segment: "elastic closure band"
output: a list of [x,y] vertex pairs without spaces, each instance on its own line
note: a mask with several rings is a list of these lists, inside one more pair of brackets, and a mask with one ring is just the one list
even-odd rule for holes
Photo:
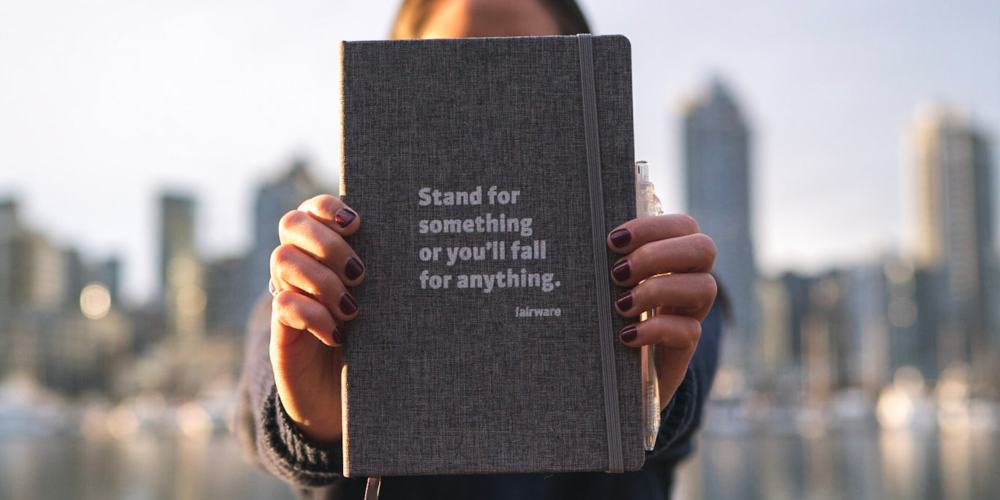
[[583,113],[590,197],[590,205],[597,299],[605,413],[607,432],[609,465],[608,472],[619,473],[624,472],[616,368],[614,353],[615,334],[612,330],[612,306],[605,234],[604,199],[602,189],[601,163],[593,56],[592,37],[588,34],[578,34],[578,42],[582,90]]

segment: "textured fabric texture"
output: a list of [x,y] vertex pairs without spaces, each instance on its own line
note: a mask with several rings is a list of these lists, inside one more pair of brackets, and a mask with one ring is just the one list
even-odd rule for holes
[[[348,203],[364,217],[363,228],[349,240],[367,267],[367,279],[352,292],[362,305],[358,317],[346,325],[345,366],[345,473],[354,476],[383,475],[593,471],[609,469],[598,324],[596,295],[578,46],[576,36],[475,39],[345,42],[342,47],[343,189]],[[601,235],[635,216],[630,46],[623,36],[593,37],[605,223]],[[614,343],[624,469],[637,470],[643,462],[639,350]],[[500,217],[532,220],[530,232],[488,232],[421,233],[421,221],[495,219]],[[553,274],[554,289],[517,286],[461,290],[460,276],[497,275]],[[507,259],[457,260],[450,266],[444,251],[437,262],[421,260],[420,248],[484,247],[494,241],[506,244]],[[419,206],[421,188],[452,192],[472,191],[482,189],[482,205]],[[546,242],[546,259],[513,260],[512,244],[529,245]],[[489,187],[521,194],[516,204],[490,204]],[[433,289],[418,278],[425,269],[429,276],[453,276],[450,288]],[[560,311],[560,316],[518,317],[518,308]],[[612,331],[619,332],[627,320],[614,313]],[[612,262],[619,258],[605,247],[599,258]],[[611,298],[624,291],[613,286]]]
[[[702,336],[684,381],[661,415],[662,425],[653,451],[646,453],[646,459],[641,471],[616,474],[593,472],[557,474],[506,474],[384,477],[380,496],[382,500],[451,499],[490,500],[511,499],[544,500],[567,499],[580,500],[613,498],[622,500],[667,499],[671,489],[674,465],[693,451],[693,434],[700,424],[702,411],[717,367],[723,320],[720,306],[716,304],[703,323]],[[301,499],[363,499],[365,477],[343,478],[338,445],[318,447],[303,438],[283,415],[280,402],[274,392],[274,379],[268,355],[270,331],[270,296],[265,294],[260,301],[249,326],[237,419],[237,433],[249,460],[259,468],[269,471],[290,484]]]

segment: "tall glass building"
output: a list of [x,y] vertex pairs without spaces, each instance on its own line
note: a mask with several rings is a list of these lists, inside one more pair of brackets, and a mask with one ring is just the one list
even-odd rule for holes
[[937,106],[926,106],[918,109],[908,134],[911,160],[906,166],[912,179],[913,249],[916,266],[930,277],[928,299],[919,304],[922,319],[926,318],[937,336],[937,365],[942,370],[954,365],[970,367],[979,380],[996,380],[995,375],[1000,368],[1000,327],[997,320],[998,299],[995,203],[995,180],[988,140],[983,132],[975,127],[971,120],[960,112]]
[[721,288],[731,301],[735,322],[724,344],[723,362],[743,370],[749,382],[754,383],[751,369],[755,353],[758,303],[755,291],[756,273],[752,235],[751,166],[750,133],[742,112],[726,87],[719,81],[713,81],[701,97],[690,103],[683,115],[684,153],[687,213],[697,220],[703,233],[714,239],[718,250],[714,271]]

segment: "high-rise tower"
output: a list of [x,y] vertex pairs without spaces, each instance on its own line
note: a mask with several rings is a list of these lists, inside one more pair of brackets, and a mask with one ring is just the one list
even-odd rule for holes
[[160,270],[161,295],[164,301],[168,332],[182,339],[192,339],[201,337],[204,329],[204,315],[206,300],[203,282],[203,271],[195,243],[195,200],[189,196],[176,194],[163,194],[160,201],[161,228],[160,243]]
[[702,232],[714,239],[718,251],[713,273],[717,276],[722,290],[727,293],[732,305],[735,318],[735,329],[726,341],[729,348],[724,350],[724,362],[735,365],[747,371],[753,364],[751,360],[754,354],[758,303],[755,292],[756,272],[752,239],[750,134],[742,113],[730,93],[720,81],[713,81],[704,94],[685,110],[683,120],[687,212],[698,221]]
[[996,320],[997,294],[994,183],[988,140],[967,117],[955,111],[940,107],[927,106],[918,110],[909,131],[912,165],[906,165],[912,176],[913,244],[914,259],[918,269],[930,276],[931,299],[920,305],[922,318],[927,318],[937,330],[938,369],[959,363],[971,366],[980,380],[999,369],[997,358],[1000,354],[1000,328]]

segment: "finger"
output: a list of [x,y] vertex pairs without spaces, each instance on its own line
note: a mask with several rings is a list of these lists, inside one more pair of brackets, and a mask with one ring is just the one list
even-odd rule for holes
[[274,273],[281,281],[284,290],[284,283],[310,296],[325,306],[336,319],[343,322],[354,318],[358,312],[358,304],[348,292],[340,278],[327,267],[321,264],[298,248],[292,245],[285,244],[277,247],[273,254],[273,259],[275,263]]
[[687,369],[695,352],[701,332],[701,323],[691,317],[658,315],[636,324],[627,327],[621,331],[621,340],[630,346],[655,345],[657,350],[657,369],[659,386],[661,395],[661,410],[665,407],[684,379]]
[[335,346],[343,343],[343,333],[325,306],[313,299],[292,291],[283,291],[276,295],[272,301],[272,344],[278,348],[288,348],[301,339],[303,332],[308,332],[326,345]]
[[632,289],[619,296],[615,303],[619,313],[626,317],[635,317],[646,311],[662,308],[667,308],[675,315],[691,316],[701,322],[707,315],[717,295],[717,285],[714,277],[706,273],[681,273],[675,274],[655,276],[645,280]]
[[656,315],[644,321],[627,326],[620,332],[621,341],[632,347],[638,347],[644,345],[657,344],[669,349],[692,350],[696,347],[701,333],[701,322],[694,318],[688,316]]
[[274,285],[275,291],[291,291],[302,294],[308,295],[308,293],[296,287],[282,279],[277,269],[279,260],[284,261],[288,259],[295,249],[295,247],[290,245],[286,247],[284,245],[280,245],[272,251],[270,258],[270,267],[271,279]]
[[608,233],[607,242],[610,248],[621,254],[627,254],[643,245],[654,241],[678,237],[698,233],[700,229],[695,219],[685,214],[670,214],[660,216],[639,218],[629,221]]
[[701,232],[684,236],[659,240],[644,244],[627,256],[619,260],[612,268],[611,273],[615,282],[622,286],[630,286],[657,274],[672,273],[707,273],[711,271],[716,255],[716,250],[713,240]]
[[282,244],[290,244],[297,247],[335,272],[346,285],[353,286],[358,284],[363,280],[365,268],[360,260],[340,234],[335,232],[312,216],[303,211],[295,210],[287,213],[283,216],[279,224],[279,238]]
[[299,206],[298,210],[308,213],[322,223],[342,235],[350,235],[357,231],[360,225],[360,216],[342,202],[339,198],[326,194],[317,196],[305,201]]

